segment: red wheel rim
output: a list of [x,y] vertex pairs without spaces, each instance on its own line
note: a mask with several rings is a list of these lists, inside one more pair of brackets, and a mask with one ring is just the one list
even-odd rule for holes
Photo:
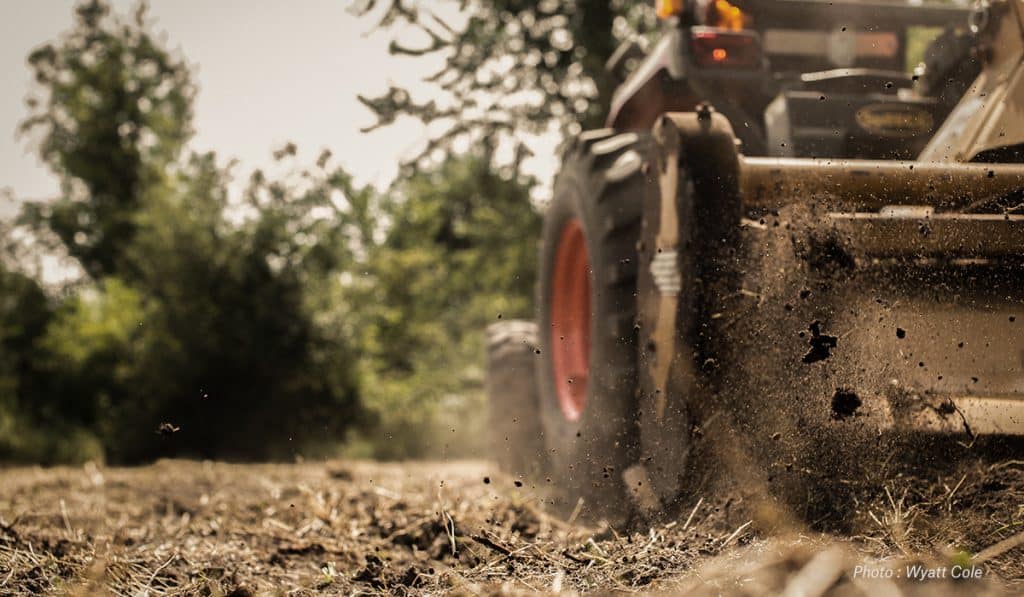
[[556,254],[551,301],[551,333],[552,360],[556,393],[562,413],[569,422],[579,420],[585,406],[589,368],[591,307],[590,268],[585,239],[580,221],[573,219],[566,223],[562,229]]

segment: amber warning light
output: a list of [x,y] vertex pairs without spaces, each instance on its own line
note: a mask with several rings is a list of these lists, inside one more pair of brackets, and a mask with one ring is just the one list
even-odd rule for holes
[[704,67],[712,67],[748,69],[761,67],[762,53],[759,36],[755,32],[745,31],[733,31],[719,28],[695,27],[692,31],[691,41],[692,59],[698,65]]
[[656,0],[655,5],[656,15],[661,19],[667,19],[674,16],[679,16],[684,12],[685,6],[683,0]]

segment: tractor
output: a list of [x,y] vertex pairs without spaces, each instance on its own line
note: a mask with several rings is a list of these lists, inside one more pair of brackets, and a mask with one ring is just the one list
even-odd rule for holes
[[[605,518],[627,510],[665,512],[717,477],[744,478],[764,502],[805,519],[835,515],[841,489],[878,473],[879,467],[919,453],[915,447],[936,442],[970,451],[989,438],[1024,436],[1024,118],[1024,1],[982,0],[971,7],[922,3],[803,0],[662,0],[656,7],[665,31],[648,53],[627,42],[607,64],[623,76],[604,127],[567,140],[541,237],[536,321],[501,322],[488,328],[488,386],[497,461],[509,472],[552,487],[552,503]],[[914,65],[907,56],[924,31],[934,39]]]

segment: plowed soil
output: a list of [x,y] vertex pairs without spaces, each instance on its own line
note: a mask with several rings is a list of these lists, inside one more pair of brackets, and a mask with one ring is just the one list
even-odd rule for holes
[[[544,510],[544,489],[504,477],[487,462],[384,464],[342,461],[283,465],[242,465],[166,460],[144,468],[17,468],[0,472],[0,594],[41,593],[144,595],[360,594],[630,592],[752,595],[788,592],[805,595],[994,594],[1024,590],[1024,462],[1011,460],[992,463],[967,463],[932,479],[898,478],[862,498],[848,516],[851,531],[839,537],[791,529],[768,529],[744,516],[743,494],[695,496],[674,520],[634,521],[628,529],[549,515]],[[952,573],[976,566],[980,579],[952,580]],[[921,581],[907,578],[916,569],[940,578]]]

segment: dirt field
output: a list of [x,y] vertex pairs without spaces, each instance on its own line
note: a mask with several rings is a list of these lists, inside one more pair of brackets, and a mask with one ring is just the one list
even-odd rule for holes
[[[974,594],[1023,589],[1024,461],[964,465],[937,480],[900,479],[889,484],[850,513],[852,532],[843,537],[765,530],[742,514],[744,496],[703,496],[684,506],[678,520],[634,523],[632,529],[613,529],[545,515],[541,490],[499,475],[487,462],[386,464],[341,462],[249,466],[164,460],[145,468],[19,468],[0,472],[0,595],[45,592],[136,595],[177,594],[235,595],[268,594],[386,594],[628,591],[709,594],[888,594]],[[983,578],[971,581],[950,580],[955,565],[977,565]],[[908,580],[908,573],[928,571],[947,578],[929,581]],[[864,575],[886,576],[892,579],[868,580]]]

